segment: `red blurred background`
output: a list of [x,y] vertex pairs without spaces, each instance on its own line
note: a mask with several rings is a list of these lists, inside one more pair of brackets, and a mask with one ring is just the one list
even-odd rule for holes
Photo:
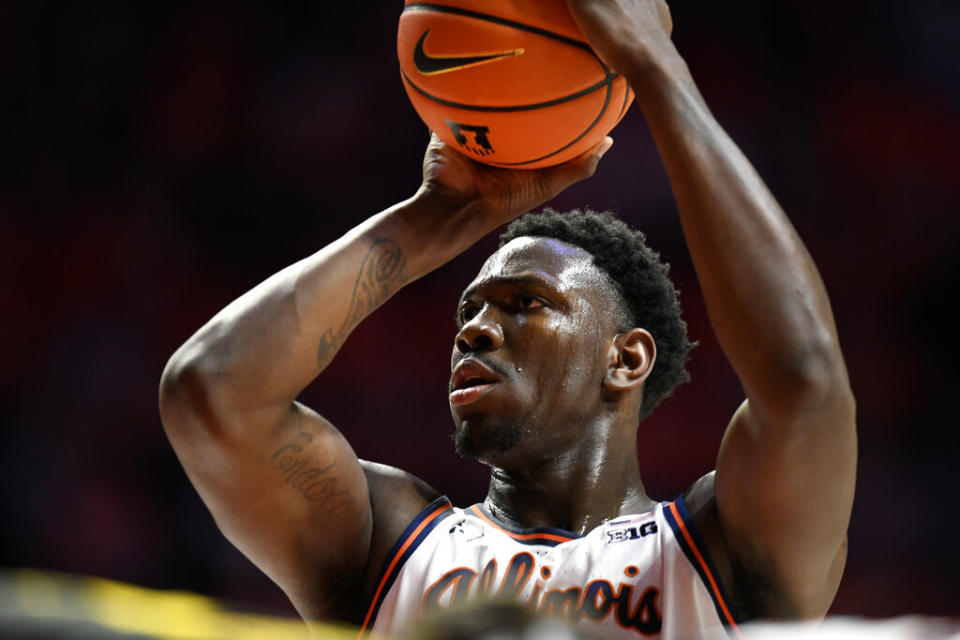
[[[181,470],[163,434],[155,408],[161,368],[174,349],[221,307],[274,271],[324,245],[367,216],[415,192],[427,133],[406,101],[393,52],[400,1],[363,5],[327,2],[37,3],[0,4],[0,370],[1,566],[29,566],[100,575],[153,587],[194,589],[258,611],[293,612],[281,593],[221,536]],[[717,117],[755,163],[807,242],[830,291],[859,407],[861,454],[848,569],[833,611],[878,616],[909,613],[960,614],[960,555],[956,550],[957,372],[950,303],[956,296],[960,186],[960,66],[957,61],[960,7],[949,0],[848,3],[734,1],[726,3],[673,2],[676,38]],[[302,398],[341,427],[361,456],[407,468],[466,506],[482,498],[487,470],[453,454],[445,392],[456,298],[495,243],[493,238],[406,290],[362,325],[332,366]],[[611,208],[642,229],[672,264],[694,340],[692,381],[641,426],[644,478],[653,497],[670,499],[711,467],[723,428],[743,394],[710,331],[674,211],[672,196],[639,111],[634,107],[614,133],[616,144],[593,179],[566,192],[553,206]]]

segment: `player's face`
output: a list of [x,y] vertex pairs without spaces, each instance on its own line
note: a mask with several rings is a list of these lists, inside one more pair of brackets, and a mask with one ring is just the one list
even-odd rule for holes
[[455,438],[459,454],[499,466],[527,465],[561,453],[576,443],[587,424],[601,411],[603,383],[611,342],[625,320],[618,298],[607,278],[593,263],[590,255],[581,249],[553,239],[524,237],[515,239],[491,256],[461,298],[457,315],[459,328],[453,350],[449,399],[456,429]]

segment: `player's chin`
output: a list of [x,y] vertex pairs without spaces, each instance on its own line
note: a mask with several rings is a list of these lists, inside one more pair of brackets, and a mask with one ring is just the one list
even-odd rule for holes
[[489,464],[495,464],[498,460],[511,452],[518,444],[523,434],[523,430],[516,424],[499,420],[484,419],[478,416],[456,421],[456,427],[454,435],[454,444],[456,453],[462,457],[475,460]]
[[479,460],[478,456],[481,452],[473,436],[467,430],[461,422],[456,428],[453,435],[454,447],[456,453],[461,457],[473,460]]

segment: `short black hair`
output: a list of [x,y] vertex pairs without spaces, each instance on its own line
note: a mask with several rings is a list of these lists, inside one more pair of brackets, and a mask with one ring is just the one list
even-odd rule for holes
[[644,393],[639,419],[645,419],[659,402],[671,394],[674,388],[690,378],[685,366],[690,351],[695,345],[688,340],[686,321],[682,319],[677,290],[669,277],[669,265],[661,261],[659,254],[647,246],[643,232],[631,228],[611,212],[582,209],[560,212],[547,208],[541,213],[528,213],[511,223],[500,237],[500,248],[517,237],[549,237],[574,245],[591,254],[595,265],[607,274],[620,295],[633,325],[648,330],[656,341],[657,357],[653,370],[644,385]]

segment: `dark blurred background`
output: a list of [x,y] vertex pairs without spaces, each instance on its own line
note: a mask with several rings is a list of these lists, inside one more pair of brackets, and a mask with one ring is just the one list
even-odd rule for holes
[[[177,346],[225,304],[279,268],[324,246],[363,218],[415,192],[427,133],[405,98],[395,59],[395,29],[402,2],[74,3],[0,2],[0,425],[1,566],[45,568],[110,577],[152,587],[190,589],[261,611],[292,612],[283,595],[219,534],[164,438],[156,408],[156,388],[164,363]],[[957,287],[960,188],[960,6],[952,0],[841,3],[800,1],[703,3],[674,1],[675,39],[718,118],[757,166],[806,240],[831,294],[859,408],[861,455],[848,568],[833,611],[878,616],[909,613],[960,614],[957,488],[957,352],[950,304]],[[362,325],[332,366],[303,398],[341,427],[361,456],[407,468],[466,506],[482,498],[487,469],[453,455],[445,393],[456,297],[494,244],[493,238],[403,292]],[[642,229],[672,264],[694,340],[693,379],[642,426],[644,476],[653,497],[669,500],[711,467],[723,428],[743,394],[711,334],[679,228],[669,187],[639,111],[635,107],[614,133],[617,142],[593,179],[566,192],[553,205],[611,207]]]

